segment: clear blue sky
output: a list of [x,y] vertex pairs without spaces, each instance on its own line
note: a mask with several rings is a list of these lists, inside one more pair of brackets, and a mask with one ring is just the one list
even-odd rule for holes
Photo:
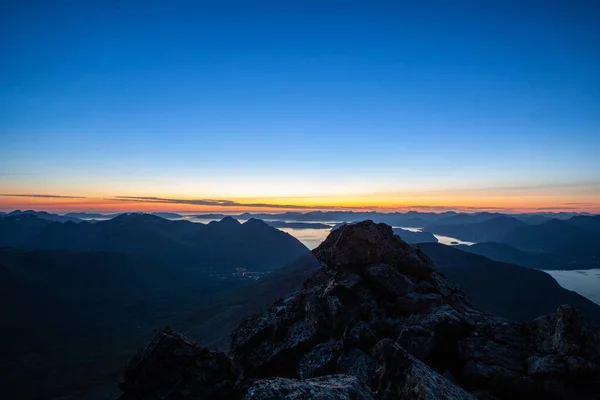
[[579,194],[573,201],[598,201],[600,174],[600,1],[317,1],[312,2],[186,1],[3,1],[0,6],[0,192],[106,196],[131,195],[212,198],[355,196],[383,193],[404,198],[412,193],[482,189],[501,195],[505,191],[530,189],[535,197],[540,186]]

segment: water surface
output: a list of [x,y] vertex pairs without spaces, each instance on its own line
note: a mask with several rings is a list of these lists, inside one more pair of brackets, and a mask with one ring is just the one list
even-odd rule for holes
[[579,294],[600,305],[600,269],[591,269],[589,270],[572,270],[568,271],[558,270],[547,270],[543,271],[554,277],[559,284],[564,288],[578,293]]

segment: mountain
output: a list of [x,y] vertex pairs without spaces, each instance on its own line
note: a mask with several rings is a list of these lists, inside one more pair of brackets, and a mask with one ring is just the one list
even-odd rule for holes
[[[432,233],[428,232],[418,231],[416,232],[405,229],[399,228],[393,228],[394,234],[399,236],[401,239],[407,243],[413,244],[431,242],[437,242],[438,240]],[[342,222],[334,225],[331,229],[331,231],[336,230],[345,225],[349,225],[358,223],[360,222],[351,222],[353,223]]]
[[429,400],[456,399],[594,399],[600,391],[600,329],[574,308],[564,305],[553,313],[525,323],[512,323],[477,309],[460,289],[436,269],[431,260],[418,248],[407,244],[394,235],[391,226],[366,221],[336,228],[314,252],[322,267],[305,282],[301,290],[290,293],[266,309],[242,321],[232,334],[229,354],[201,347],[167,327],[157,333],[150,343],[132,356],[120,384],[122,400],[186,399],[281,400],[319,399],[389,400],[398,399]]
[[[230,273],[212,274],[201,268],[190,268],[183,264],[159,262],[158,257],[100,251],[40,250],[0,248],[0,308],[4,313],[0,323],[0,353],[4,355],[0,367],[0,385],[9,398],[43,399],[67,396],[78,396],[92,387],[104,385],[113,374],[122,372],[120,366],[126,364],[124,356],[143,343],[159,325],[169,324],[193,333],[201,340],[216,344],[229,334],[240,321],[286,292],[300,287],[304,279],[318,268],[318,263],[309,251],[302,251],[302,257],[256,281]],[[271,240],[262,221],[253,220],[249,225],[226,219],[211,226],[210,233],[224,240],[237,232],[240,246],[248,241],[246,235],[260,235],[257,239],[266,242],[259,250],[271,254],[278,243]],[[167,236],[176,234],[181,228],[153,215],[121,216],[110,225],[123,225],[123,235],[137,236],[135,229],[149,230],[148,241],[159,232]],[[12,218],[25,219],[49,225],[53,223],[28,214]],[[131,223],[131,218],[147,222],[140,227]],[[120,231],[111,229],[105,234],[112,235]],[[96,224],[85,224],[90,229],[95,229]],[[275,229],[266,226],[269,232]]]
[[[515,219],[528,224],[539,224],[554,219],[566,220],[580,214],[574,213],[550,213],[546,212],[515,214],[507,214],[487,212],[466,213],[448,212],[437,213],[431,212],[419,212],[415,211],[386,213],[372,211],[366,212],[344,211],[312,211],[308,212],[260,213],[244,213],[231,216],[237,219],[246,220],[252,218],[261,219],[269,221],[290,222],[294,221],[311,222],[323,222],[327,223],[338,222],[359,222],[365,220],[371,220],[378,222],[385,223],[394,227],[406,227],[423,228],[431,225],[440,227],[445,226],[471,224],[482,222],[495,218],[501,217]],[[222,219],[227,215],[221,214],[201,214],[194,217],[201,219]]]
[[231,219],[226,218],[221,221],[205,225],[182,220],[172,221],[149,214],[137,214],[122,214],[112,219],[93,223],[83,222],[50,223],[33,215],[22,215],[10,216],[0,219],[0,246],[8,246],[31,249],[55,249],[85,251],[106,251],[140,255],[168,264],[188,267],[215,273],[231,272],[240,267],[253,271],[265,271],[280,267],[307,253],[308,249],[292,236],[267,225],[264,222],[252,219],[243,224]]
[[455,237],[462,240],[474,242],[479,242],[500,241],[510,232],[516,228],[527,226],[527,224],[515,218],[504,216],[497,216],[479,222],[449,225],[444,224],[440,225],[436,223],[427,226],[425,229],[434,233]]
[[40,218],[32,214],[15,214],[17,215],[7,216],[0,218],[0,246],[7,246],[12,247],[20,245],[30,240],[35,235],[42,231],[47,226],[53,222]]
[[211,214],[202,214],[193,216],[194,218],[201,219],[210,219],[219,220],[224,218],[228,215],[216,213],[218,214],[213,213]]
[[106,214],[98,213],[76,212],[65,213],[64,216],[67,217],[82,219],[111,219],[121,214],[121,213]]
[[591,263],[598,263],[600,260],[600,246],[597,245],[600,241],[600,233],[580,227],[567,220],[562,220],[554,219],[545,223],[537,225],[527,225],[516,228],[509,232],[499,241],[521,250],[537,253],[549,254],[557,256],[566,262],[572,264],[575,270],[579,263],[585,265]]
[[428,232],[420,231],[416,232],[403,229],[399,228],[394,228],[393,230],[394,234],[399,236],[402,240],[409,244],[426,243],[431,242],[435,243],[439,241],[432,233]]
[[571,270],[600,268],[600,253],[597,249],[597,243],[600,238],[600,216],[585,216],[581,215],[562,220],[555,219],[534,225],[523,225],[509,231],[497,242],[482,242],[469,246],[458,246],[462,250],[481,255],[497,261],[511,263],[532,268],[550,270]]
[[[355,222],[369,219],[380,222],[384,222],[394,226],[417,227],[423,227],[429,222],[457,214],[453,212],[431,213],[410,211],[405,213],[393,212],[395,213],[367,212],[341,211],[312,211],[310,212],[288,212],[271,214],[263,213],[246,213],[232,216],[241,220],[253,218],[274,221],[339,222]],[[203,215],[197,215],[196,218],[207,219],[219,219],[223,217],[223,214],[205,214]]]
[[443,226],[469,224],[482,222],[504,215],[497,213],[481,212],[479,213],[461,213],[449,216],[435,220],[434,224],[437,226]]
[[309,222],[297,222],[275,221],[264,221],[269,225],[276,228],[283,228],[306,229],[331,229],[331,225],[321,223]]
[[493,242],[483,242],[467,246],[463,245],[455,246],[460,250],[480,255],[496,261],[532,268],[544,270],[558,270],[579,269],[580,266],[572,265],[562,261],[558,257],[548,254],[535,253],[521,250],[512,247],[506,244]]
[[590,216],[584,216],[580,215],[578,216],[574,216],[567,220],[569,224],[577,226],[581,228],[596,232],[600,232],[600,215]]
[[254,283],[218,294],[205,303],[184,321],[180,324],[184,332],[205,345],[222,350],[227,350],[229,343],[229,336],[240,322],[244,319],[263,309],[279,298],[302,287],[303,281],[313,275],[319,268],[319,261],[309,252],[308,254],[283,267],[272,272]]
[[44,219],[49,221],[64,222],[81,222],[81,220],[77,218],[67,216],[63,216],[56,214],[52,214],[47,212],[41,211],[28,210],[24,211],[18,210],[9,213],[4,216],[7,217],[11,217],[23,215],[33,215],[39,218]]
[[531,214],[512,214],[511,216],[524,222],[528,224],[539,224],[544,223],[552,219],[552,217],[544,214],[533,213]]
[[475,305],[498,316],[514,321],[527,321],[552,312],[562,305],[567,304],[576,308],[590,317],[600,322],[600,306],[578,294],[563,288],[549,275],[542,271],[496,261],[474,254],[462,251],[454,247],[435,243],[425,243],[418,245],[434,262],[439,271],[443,273],[464,290]]
[[101,252],[83,252],[59,250],[27,250],[2,248],[0,252],[0,308],[3,313],[0,323],[0,385],[4,398],[47,399],[77,393],[79,389],[106,382],[106,374],[114,374],[126,360],[126,354],[142,344],[158,326],[168,323],[177,326],[185,316],[196,311],[207,299],[217,293],[247,284],[247,280],[231,276],[214,278],[190,269],[180,268],[135,255]]
[[[111,219],[124,213],[105,214],[97,213],[75,212],[64,214],[65,218],[66,217],[82,219]],[[177,219],[182,218],[182,215],[176,213],[166,212],[154,212],[149,214],[157,216],[162,218],[169,219]]]
[[149,213],[151,214],[162,218],[169,219],[176,219],[183,218],[183,216],[177,213],[167,212],[152,212],[154,213]]

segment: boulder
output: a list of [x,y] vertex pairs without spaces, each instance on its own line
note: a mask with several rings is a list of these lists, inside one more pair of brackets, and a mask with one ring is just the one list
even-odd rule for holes
[[183,336],[166,327],[157,333],[149,345],[133,356],[128,365],[124,374],[124,379],[120,386],[122,390],[121,400],[136,400],[196,398],[206,398],[235,399],[240,397],[235,385],[237,377],[230,359],[223,353],[218,352],[199,347]]

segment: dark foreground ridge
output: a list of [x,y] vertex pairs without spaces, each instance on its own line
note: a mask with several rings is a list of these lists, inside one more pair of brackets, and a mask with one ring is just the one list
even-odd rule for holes
[[564,305],[554,314],[526,323],[510,323],[476,309],[461,290],[435,269],[434,265],[420,250],[401,241],[387,225],[367,221],[338,228],[313,252],[323,267],[305,282],[303,289],[278,301],[266,311],[244,320],[234,332],[229,356],[200,347],[167,328],[158,333],[151,343],[132,358],[122,381],[122,400],[155,399],[235,399],[256,400],[279,399],[363,400],[370,399],[597,399],[600,392],[600,331],[575,309]]

